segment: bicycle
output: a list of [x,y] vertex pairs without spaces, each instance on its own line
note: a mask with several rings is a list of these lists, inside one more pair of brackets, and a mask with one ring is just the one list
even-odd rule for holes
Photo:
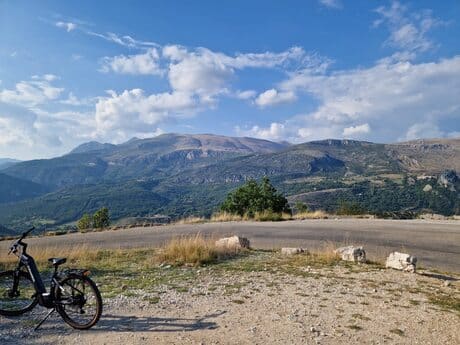
[[[49,291],[47,291],[33,257],[27,254],[27,244],[22,241],[35,229],[32,228],[25,232],[11,245],[9,254],[13,253],[20,259],[16,269],[0,272],[0,315],[7,316],[18,316],[30,311],[38,304],[50,310],[43,320],[35,327],[35,331],[44,323],[53,312],[57,311],[65,322],[73,328],[81,330],[89,329],[95,325],[101,317],[103,305],[101,295],[97,286],[89,277],[91,271],[84,269],[69,269],[62,271],[58,271],[59,266],[66,262],[66,258],[52,258],[48,260],[54,268],[50,283]],[[20,246],[22,250],[18,254]]]

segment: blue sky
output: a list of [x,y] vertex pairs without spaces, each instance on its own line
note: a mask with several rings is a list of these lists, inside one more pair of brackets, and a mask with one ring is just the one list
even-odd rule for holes
[[149,137],[166,132],[195,133],[214,133],[235,136],[252,136],[276,141],[287,140],[295,143],[326,138],[348,138],[381,142],[391,142],[434,137],[460,137],[460,4],[457,0],[435,1],[371,1],[321,0],[299,1],[132,1],[128,2],[98,1],[4,1],[0,2],[0,157],[28,159],[61,155],[80,143],[92,140],[119,143],[134,137]]

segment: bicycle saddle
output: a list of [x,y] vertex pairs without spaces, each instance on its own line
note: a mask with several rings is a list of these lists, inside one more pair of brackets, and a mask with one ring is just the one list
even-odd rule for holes
[[49,258],[48,261],[54,266],[58,266],[65,263],[66,262],[66,258]]

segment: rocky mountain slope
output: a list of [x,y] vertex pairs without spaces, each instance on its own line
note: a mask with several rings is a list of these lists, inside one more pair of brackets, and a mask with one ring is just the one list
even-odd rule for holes
[[102,144],[93,142],[81,145],[70,153],[61,157],[45,160],[34,160],[21,163],[4,170],[5,174],[35,182],[46,186],[55,189],[73,185],[134,179],[147,177],[152,178],[159,178],[180,172],[185,169],[209,164],[239,156],[257,153],[275,152],[285,148],[287,144],[280,144],[264,140],[249,138],[234,138],[207,134],[199,135],[166,134],[148,139],[133,139],[121,145]]
[[[193,214],[208,215],[214,211],[229,191],[249,179],[269,176],[276,186],[293,202],[300,201],[307,202],[311,207],[335,211],[345,202],[362,211],[379,212],[408,210],[417,212],[425,210],[446,214],[460,212],[460,182],[454,179],[447,184],[439,180],[442,174],[450,171],[455,177],[460,169],[460,139],[434,139],[392,144],[380,144],[349,140],[323,140],[294,145],[249,138],[233,138],[207,134],[195,135],[167,134],[145,140],[135,138],[121,145],[103,144],[93,142],[81,145],[70,153],[61,157],[45,160],[37,160],[19,163],[1,171],[10,177],[33,182],[35,194],[24,197],[22,202],[14,198],[3,200],[16,202],[0,206],[0,223],[12,227],[23,223],[42,224],[61,224],[73,221],[86,212],[92,212],[100,206],[109,206],[113,219],[162,213],[176,218]],[[7,196],[17,189],[16,184],[5,182]]]

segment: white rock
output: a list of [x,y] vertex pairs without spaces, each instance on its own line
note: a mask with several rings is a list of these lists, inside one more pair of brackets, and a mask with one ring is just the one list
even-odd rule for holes
[[334,251],[335,253],[340,255],[342,260],[347,261],[358,262],[362,263],[366,262],[366,253],[363,247],[347,246],[348,247],[343,247],[339,248]]
[[286,247],[281,249],[281,254],[286,255],[293,255],[303,253],[305,252],[305,249],[301,248],[296,248]]
[[240,249],[246,248],[250,248],[250,242],[247,238],[236,236],[231,236],[233,237],[222,238],[216,241],[215,245],[219,248]]
[[388,257],[386,261],[386,267],[404,271],[411,272],[415,273],[416,269],[416,266],[417,258],[408,254],[405,253],[393,252]]

